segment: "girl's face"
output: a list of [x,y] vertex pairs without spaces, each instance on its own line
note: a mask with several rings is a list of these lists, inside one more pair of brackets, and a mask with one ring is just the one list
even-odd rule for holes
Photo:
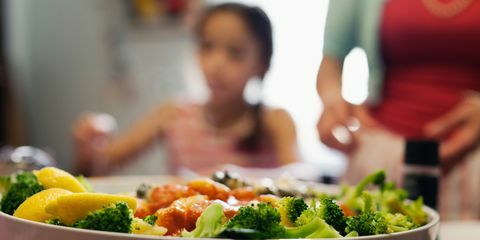
[[243,91],[248,80],[255,76],[259,76],[263,68],[263,64],[260,62],[259,45],[251,33],[242,19],[234,13],[222,12],[218,12],[209,17],[204,24],[201,34],[198,52],[199,61],[211,93],[210,100],[217,103],[227,103],[233,100],[241,99],[243,96]]

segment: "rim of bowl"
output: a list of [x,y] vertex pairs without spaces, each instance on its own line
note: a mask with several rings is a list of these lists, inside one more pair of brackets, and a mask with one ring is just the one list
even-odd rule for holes
[[[54,229],[58,229],[73,232],[87,233],[91,234],[95,234],[99,236],[121,237],[126,238],[130,236],[133,239],[177,239],[179,238],[168,236],[163,236],[143,235],[127,233],[121,233],[101,231],[95,230],[81,229],[64,226],[60,226],[43,223],[19,218],[6,214],[0,211],[0,216],[12,221],[18,222],[29,225],[34,225],[47,228]],[[427,214],[429,218],[429,222],[425,225],[418,228],[402,232],[387,234],[354,237],[344,238],[341,239],[382,239],[386,237],[393,236],[398,236],[407,235],[413,232],[417,232],[426,231],[439,223],[440,218],[438,213],[434,210],[427,206],[423,207]],[[190,239],[188,238],[182,238],[185,239]]]

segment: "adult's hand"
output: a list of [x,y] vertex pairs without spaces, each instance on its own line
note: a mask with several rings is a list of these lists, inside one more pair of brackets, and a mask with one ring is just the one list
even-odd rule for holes
[[355,146],[354,140],[347,127],[350,120],[352,116],[352,108],[350,104],[342,100],[334,104],[324,105],[324,109],[317,124],[317,128],[320,139],[324,144],[330,147],[347,153],[352,151]]
[[440,149],[440,156],[444,170],[450,169],[460,162],[467,153],[479,143],[480,137],[480,93],[474,92],[468,92],[460,103],[453,109],[441,117],[427,124],[425,128],[425,132],[428,137],[439,139],[441,140]]

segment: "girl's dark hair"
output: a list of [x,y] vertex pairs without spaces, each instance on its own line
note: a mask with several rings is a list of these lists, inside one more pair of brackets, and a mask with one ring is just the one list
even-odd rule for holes
[[[198,38],[202,38],[204,27],[208,20],[217,13],[222,13],[226,12],[235,14],[241,18],[257,42],[259,47],[261,62],[263,65],[263,69],[258,78],[263,79],[270,66],[271,59],[273,52],[272,27],[269,19],[265,12],[258,7],[245,5],[238,3],[226,3],[214,6],[208,9],[200,20],[198,26],[197,24],[196,33]],[[246,137],[240,141],[238,147],[243,150],[250,151],[255,151],[259,149],[262,132],[262,124],[261,120],[262,106],[261,102],[252,106],[255,119],[255,125],[253,131]]]

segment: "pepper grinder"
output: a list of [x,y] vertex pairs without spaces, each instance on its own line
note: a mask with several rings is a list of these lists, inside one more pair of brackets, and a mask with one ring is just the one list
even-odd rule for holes
[[407,139],[406,143],[405,154],[404,181],[404,188],[408,191],[410,199],[416,199],[421,196],[423,197],[425,205],[429,206],[435,209],[437,208],[439,187],[439,181],[441,173],[439,157],[439,143],[435,141],[423,140],[411,140]]

